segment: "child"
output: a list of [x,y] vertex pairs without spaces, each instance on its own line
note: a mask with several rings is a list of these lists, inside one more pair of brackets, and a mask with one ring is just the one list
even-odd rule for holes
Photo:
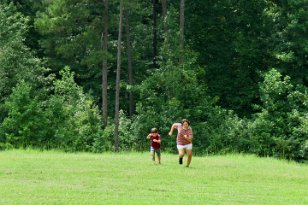
[[155,162],[155,152],[156,152],[158,160],[159,165],[160,164],[161,156],[160,146],[161,142],[160,135],[159,136],[157,128],[153,128],[152,127],[151,132],[147,137],[147,139],[151,139],[151,145],[150,150],[151,156],[153,161]]
[[181,123],[174,123],[172,126],[170,130],[169,135],[172,136],[174,128],[178,130],[177,139],[177,147],[179,155],[179,163],[180,165],[183,164],[183,158],[185,150],[186,150],[187,156],[187,163],[186,167],[189,167],[191,162],[192,154],[192,149],[193,145],[192,144],[193,138],[193,134],[192,129],[190,126],[190,121],[186,119],[183,119]]

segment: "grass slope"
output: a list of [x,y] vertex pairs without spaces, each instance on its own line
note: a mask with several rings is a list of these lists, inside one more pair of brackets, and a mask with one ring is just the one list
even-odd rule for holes
[[151,162],[149,153],[110,153],[98,154],[82,153],[72,154],[50,151],[41,152],[30,150],[13,150],[0,152],[0,204],[140,204],[245,204],[276,204],[308,204],[308,164],[300,164],[268,158],[260,158],[248,155],[236,155],[201,157],[193,157],[191,167],[186,168],[177,164],[177,155],[162,153],[162,165],[156,165]]

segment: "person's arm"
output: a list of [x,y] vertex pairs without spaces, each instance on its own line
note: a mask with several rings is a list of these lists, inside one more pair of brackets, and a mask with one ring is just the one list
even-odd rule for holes
[[192,137],[185,135],[184,134],[184,138],[190,142],[192,142]]
[[156,141],[156,142],[160,144],[161,142],[161,140],[160,135]]
[[184,138],[190,142],[192,142],[193,136],[192,130],[190,127],[190,133],[189,131],[188,135],[184,135]]
[[156,142],[160,144],[161,142],[161,140],[159,140],[153,139],[153,142]]
[[169,132],[169,136],[172,136],[174,129],[177,128],[178,124],[179,123],[174,123],[171,127],[170,131]]
[[151,135],[152,134],[148,134],[146,138],[149,139],[150,139]]

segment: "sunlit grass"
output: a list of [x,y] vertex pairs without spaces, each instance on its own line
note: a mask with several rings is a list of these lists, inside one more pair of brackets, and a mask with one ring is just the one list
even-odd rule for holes
[[300,164],[268,158],[260,158],[248,155],[235,155],[204,157],[193,157],[191,168],[186,168],[177,164],[178,159],[176,155],[162,153],[162,165],[153,164],[148,153],[107,153],[101,154],[79,153],[64,153],[53,151],[42,152],[30,150],[13,150],[0,152],[0,204],[276,204],[308,204],[308,164]]

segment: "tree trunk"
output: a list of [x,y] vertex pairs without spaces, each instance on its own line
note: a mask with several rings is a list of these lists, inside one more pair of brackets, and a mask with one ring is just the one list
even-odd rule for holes
[[[130,39],[129,22],[129,15],[127,11],[125,10],[124,9],[124,14],[126,22],[126,27],[125,25],[126,31],[126,40],[127,48],[128,66],[128,85],[132,86],[133,84],[133,76],[132,59],[132,53]],[[130,90],[129,92],[129,115],[130,117],[133,115],[134,111],[134,97],[132,92]]]
[[164,33],[166,34],[167,30],[166,18],[167,16],[167,0],[162,0],[161,2],[162,6],[162,10],[163,24]]
[[123,11],[123,1],[121,0],[120,5],[119,25],[118,39],[117,54],[117,60],[116,79],[116,85],[115,104],[115,122],[114,141],[115,151],[118,152],[119,150],[119,142],[118,138],[119,132],[119,106],[120,88],[120,80],[121,62],[121,49],[122,33],[122,29]]
[[158,56],[157,47],[158,43],[157,42],[157,0],[152,0],[153,5],[153,9],[152,13],[153,17],[153,67],[156,68],[158,67],[157,62],[157,54]]
[[106,127],[108,122],[107,123],[108,115],[108,103],[107,105],[108,99],[107,101],[108,96],[107,91],[108,83],[107,79],[108,71],[107,62],[108,42],[108,0],[103,0],[104,5],[103,24],[102,43],[102,49],[104,53],[105,56],[103,60],[102,67],[102,118],[103,126]]
[[162,5],[162,12],[163,18],[165,18],[167,14],[167,0],[163,0],[161,1]]
[[180,0],[180,65],[183,65],[184,61],[184,56],[183,58],[184,54],[184,24],[185,20],[184,16],[185,4],[185,0]]

